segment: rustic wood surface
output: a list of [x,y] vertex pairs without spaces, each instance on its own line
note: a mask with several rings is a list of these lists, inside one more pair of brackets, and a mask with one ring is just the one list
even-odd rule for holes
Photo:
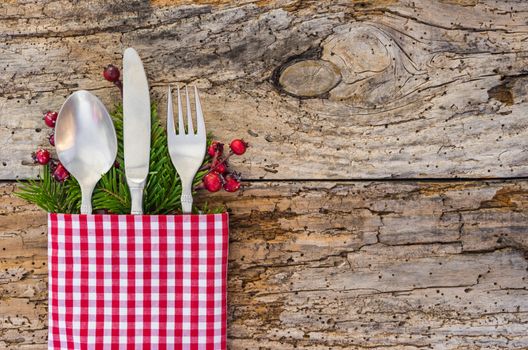
[[[528,184],[521,181],[496,181],[483,183],[465,182],[450,183],[316,182],[253,183],[237,196],[215,195],[214,204],[226,204],[232,209],[229,269],[229,344],[231,349],[279,349],[428,348],[528,348],[528,240],[527,235]],[[3,229],[0,241],[2,271],[0,271],[0,347],[12,346],[43,349],[46,338],[46,237],[45,214],[11,195],[15,184],[0,186],[0,225]]]
[[229,271],[229,349],[353,349],[376,348],[411,349],[528,349],[528,127],[528,2],[521,0],[354,0],[350,1],[100,0],[10,0],[0,3],[0,293],[0,349],[45,349],[47,335],[46,214],[14,196],[15,179],[34,178],[38,172],[29,155],[39,145],[47,145],[47,131],[40,117],[46,110],[59,108],[67,95],[78,88],[92,91],[110,107],[119,101],[118,91],[101,77],[102,67],[110,62],[120,65],[123,48],[133,45],[143,57],[153,96],[164,116],[167,84],[196,84],[200,89],[208,128],[227,140],[241,135],[253,145],[247,157],[234,162],[246,179],[244,191],[234,195],[215,195],[211,204],[225,204],[232,210]]
[[90,89],[111,106],[117,102],[117,90],[101,78],[101,67],[110,62],[120,64],[124,47],[135,46],[143,58],[154,96],[158,100],[163,114],[168,83],[192,83],[201,88],[208,127],[226,138],[242,135],[259,150],[241,165],[248,179],[328,179],[434,177],[507,177],[528,175],[528,153],[524,142],[528,137],[528,104],[526,97],[528,54],[528,2],[520,0],[294,1],[206,1],[202,6],[183,1],[45,1],[8,1],[0,4],[0,107],[0,179],[34,177],[37,170],[31,163],[30,154],[38,143],[46,144],[46,132],[40,119],[45,110],[59,108],[67,95],[75,89]]

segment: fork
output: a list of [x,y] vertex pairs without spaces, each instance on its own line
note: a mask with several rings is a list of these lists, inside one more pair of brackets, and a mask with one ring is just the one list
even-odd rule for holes
[[197,88],[194,86],[196,119],[197,127],[196,134],[193,125],[193,119],[189,99],[189,94],[186,86],[185,86],[187,121],[187,128],[185,128],[179,87],[177,88],[178,108],[178,132],[176,133],[173,117],[173,108],[171,88],[169,84],[168,93],[167,124],[168,147],[171,160],[181,180],[182,188],[181,201],[182,211],[184,214],[191,213],[193,200],[192,195],[192,186],[195,175],[201,166],[205,155],[206,147],[206,132],[204,119]]

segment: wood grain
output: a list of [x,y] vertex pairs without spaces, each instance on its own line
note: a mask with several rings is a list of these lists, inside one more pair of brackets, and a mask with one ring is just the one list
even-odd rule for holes
[[[379,348],[409,349],[424,348],[475,349],[528,348],[528,243],[527,234],[528,184],[522,181],[492,181],[488,182],[315,182],[251,183],[238,195],[225,194],[214,196],[211,205],[226,204],[232,209],[229,268],[229,349],[346,349]],[[44,349],[46,326],[46,215],[12,196],[13,184],[0,185],[0,265],[0,348]]]
[[[94,92],[110,107],[119,101],[118,91],[101,78],[102,67],[109,63],[120,65],[123,48],[135,46],[144,60],[153,99],[159,101],[160,114],[164,116],[167,84],[196,84],[200,89],[208,129],[226,140],[242,136],[253,145],[248,155],[233,162],[248,181],[242,193],[208,196],[211,205],[226,204],[232,212],[229,271],[229,349],[353,349],[376,348],[403,349],[528,349],[528,184],[521,179],[528,176],[527,127],[528,2],[517,0],[357,0],[350,1],[252,0],[17,1],[11,0],[0,3],[0,179],[33,178],[39,172],[30,159],[31,150],[47,144],[47,132],[40,116],[49,109],[57,110],[70,92],[83,88]],[[47,336],[47,289],[46,214],[14,196],[15,182],[0,182],[0,349],[45,349]],[[485,181],[486,177],[518,179]],[[430,181],[423,178],[447,178],[443,181]],[[456,177],[475,178],[463,182]]]
[[30,153],[40,144],[45,146],[47,133],[40,118],[46,110],[59,108],[67,95],[77,89],[89,89],[111,106],[118,101],[117,91],[101,78],[101,67],[110,62],[120,64],[123,48],[134,45],[143,58],[152,89],[153,98],[159,101],[162,116],[165,110],[165,91],[169,83],[190,83],[200,86],[208,128],[227,140],[236,136],[244,136],[254,147],[250,156],[238,164],[247,179],[339,179],[491,177],[518,177],[528,175],[526,76],[528,44],[528,3],[514,0],[316,1],[199,1],[115,1],[92,0],[81,2],[47,0],[36,2],[3,2],[0,6],[0,179],[35,177],[38,169],[31,164]]

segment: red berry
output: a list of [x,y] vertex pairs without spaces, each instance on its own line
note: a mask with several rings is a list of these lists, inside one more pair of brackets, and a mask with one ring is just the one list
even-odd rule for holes
[[218,160],[218,159],[212,164],[211,169],[211,170],[220,174],[222,174],[226,173],[227,169],[226,161],[224,160]]
[[239,181],[236,177],[231,175],[227,175],[225,178],[225,182],[223,186],[224,190],[228,192],[235,192],[239,189],[241,185]]
[[55,127],[56,120],[58,116],[58,114],[57,112],[53,112],[49,111],[44,115],[43,119],[45,123],[48,127],[53,128]]
[[51,133],[49,136],[48,140],[49,140],[50,145],[55,146],[54,133]]
[[56,166],[54,171],[53,172],[53,176],[57,181],[62,182],[69,178],[70,174],[69,173],[63,165],[59,162]]
[[45,165],[49,163],[51,157],[49,151],[43,149],[39,149],[33,154],[33,158],[35,161],[36,162],[42,165]]
[[204,176],[203,181],[204,187],[210,192],[215,192],[219,191],[222,187],[222,182],[221,178],[219,174],[215,172],[210,172]]
[[216,153],[218,155],[216,156],[221,156],[223,152],[223,147],[225,146],[221,143],[217,141],[213,141],[210,146],[209,145],[208,152],[209,156],[214,157]]
[[247,146],[248,148],[248,143],[247,143],[241,139],[235,139],[231,141],[230,146],[231,149],[233,153],[237,155],[241,155],[245,153]]
[[120,77],[120,73],[119,69],[115,66],[111,64],[110,63],[103,71],[103,75],[106,80],[111,82],[115,82],[119,80]]

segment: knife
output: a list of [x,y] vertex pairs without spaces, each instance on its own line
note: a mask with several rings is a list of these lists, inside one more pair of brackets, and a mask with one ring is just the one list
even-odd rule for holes
[[124,156],[125,174],[131,197],[131,214],[143,214],[142,206],[143,192],[149,170],[149,159],[150,149],[151,127],[150,99],[147,79],[142,62],[137,52],[132,48],[128,48],[124,51],[123,64],[123,124]]

